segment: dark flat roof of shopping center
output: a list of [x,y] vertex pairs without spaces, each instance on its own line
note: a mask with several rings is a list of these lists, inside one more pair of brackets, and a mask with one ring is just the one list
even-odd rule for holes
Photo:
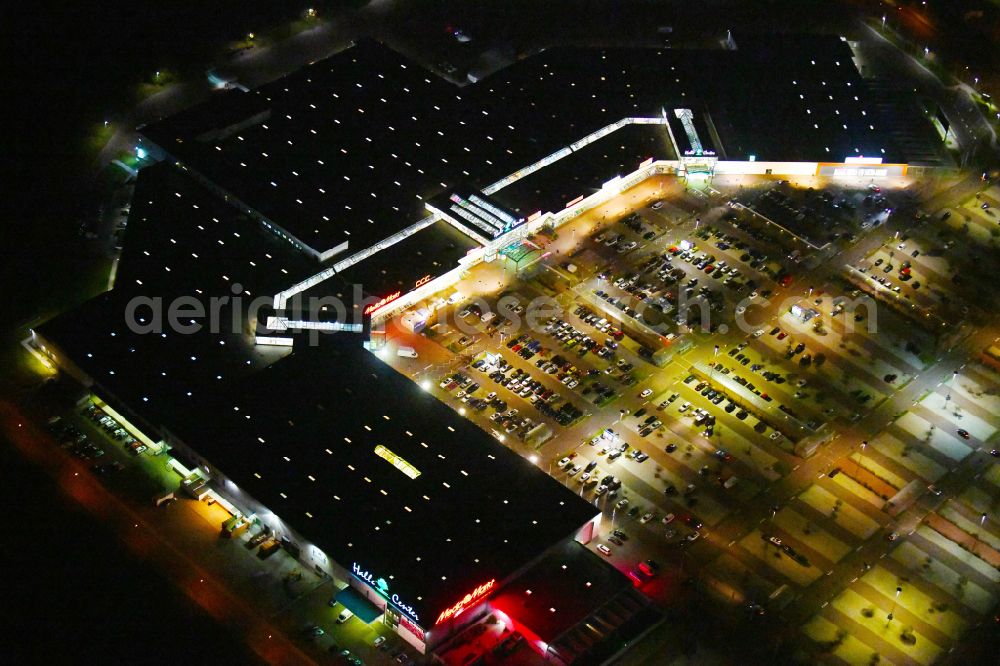
[[[214,334],[207,326],[188,334],[165,328],[164,332],[136,333],[125,325],[124,312],[132,297],[163,294],[146,288],[157,283],[147,276],[142,284],[124,284],[38,327],[43,344],[52,343],[96,381],[95,391],[157,438],[171,434],[187,444],[336,561],[350,568],[353,561],[388,581],[392,590],[414,607],[425,629],[432,626],[439,612],[488,579],[502,580],[594,517],[597,510],[361,347],[357,338],[340,334],[281,358],[282,350],[255,347],[244,330],[230,331],[224,309],[222,331]],[[374,451],[381,444],[421,472],[414,480]],[[246,260],[242,270],[230,268],[231,277],[254,289],[255,268]],[[155,264],[123,267],[132,276],[159,266],[158,253],[137,254]],[[207,255],[220,238],[211,235],[208,243],[186,248]],[[244,233],[232,243],[246,242],[254,234]],[[267,242],[277,242],[249,222]]]
[[[255,348],[244,329],[246,314],[253,300],[262,296],[269,304],[275,291],[313,273],[316,263],[169,165],[162,164],[141,170],[131,206],[114,288],[39,326],[37,330],[105,388],[121,405],[144,411],[152,424],[169,423],[206,399],[225,381],[258,370],[275,358],[275,350]],[[180,297],[197,300],[208,314],[212,298],[230,298],[220,310],[218,333],[211,333],[208,316],[199,319],[199,332],[176,331],[167,321],[169,307]],[[161,330],[135,334],[125,322],[130,303],[139,303],[134,318],[140,324],[154,324],[148,300],[158,300],[163,319]],[[236,284],[241,288],[239,306],[244,314],[232,325]],[[185,317],[180,323],[186,327],[191,320]]]
[[[718,147],[713,136],[701,136],[704,146],[724,151],[729,159],[840,161],[849,154],[883,155],[887,161],[905,160],[889,138],[880,109],[869,103],[866,83],[856,72],[848,45],[835,36],[736,36],[737,50],[680,50],[637,48],[551,48],[461,89],[378,43],[369,40],[248,93],[225,93],[230,100],[252,95],[256,103],[234,102],[245,114],[219,110],[215,99],[210,111],[192,110],[142,129],[147,137],[320,252],[349,241],[348,254],[370,246],[426,216],[423,202],[462,181],[480,189],[624,117],[656,117],[680,107],[696,110],[696,123],[706,135],[704,110],[711,118],[723,145]],[[580,182],[606,181],[631,164],[635,154],[623,155],[601,147],[593,151],[594,172]],[[271,110],[267,118],[239,129],[227,138],[206,140],[206,132],[265,106]],[[672,159],[672,150],[661,143],[654,157]],[[621,143],[613,134],[600,141],[614,147]]]
[[[190,423],[184,439],[250,495],[257,499],[338,562],[348,567],[355,563],[389,582],[390,589],[416,609],[422,627],[430,629],[439,613],[491,578],[501,581],[596,516],[599,511],[515,453],[353,341],[333,341],[320,347],[306,347],[250,378],[232,384],[212,406],[212,418]],[[382,445],[420,472],[414,479],[375,452]]]
[[550,643],[620,593],[634,590],[631,580],[606,561],[580,544],[572,541],[552,550],[493,598],[495,606],[529,627],[546,643]]
[[661,619],[662,615],[634,586],[628,578],[601,556],[574,542],[566,542],[553,549],[491,599],[491,605],[538,636],[558,663],[605,664],[615,653],[633,641],[647,629]]
[[376,298],[382,298],[398,290],[405,294],[414,289],[417,281],[429,276],[435,278],[457,267],[459,260],[480,245],[445,221],[437,221],[407,238],[342,271],[328,280],[318,284],[301,295],[303,307],[308,305],[308,297],[340,294],[345,301],[352,292],[350,285],[359,284],[363,294]]
[[161,163],[140,170],[133,195],[116,276],[116,284],[126,288],[137,287],[151,295],[186,294],[203,297],[233,295],[233,284],[242,284],[244,297],[269,296],[316,271],[316,264],[288,243],[269,232],[201,185],[169,164]]
[[[574,532],[599,511],[376,357],[344,334],[297,351],[267,367],[251,346],[206,332],[192,335],[138,335],[126,332],[109,339],[106,326],[121,307],[114,291],[89,302],[85,308],[45,324],[40,331],[95,378],[99,395],[152,428],[151,436],[175,435],[337,562],[349,568],[354,562],[388,581],[392,590],[416,610],[421,625],[429,629],[442,611],[487,580],[501,581]],[[375,451],[380,444],[420,471],[413,479]],[[81,350],[94,349],[92,358]]]
[[520,215],[530,215],[537,211],[559,212],[566,208],[566,204],[581,196],[587,196],[599,190],[605,182],[618,175],[624,175],[635,171],[643,161],[651,157],[673,159],[673,151],[666,128],[661,125],[627,125],[606,138],[575,151],[570,155],[505,187],[494,194],[493,199],[502,202]]
[[365,40],[356,46],[246,94],[263,98],[272,111],[268,118],[221,142],[200,142],[185,134],[205,132],[175,127],[171,118],[141,130],[146,136],[317,250],[326,250],[348,240],[350,252],[361,250],[425,217],[423,202],[456,181],[474,176],[489,181],[503,177],[523,163],[529,163],[543,156],[545,148],[527,140],[526,129],[494,114],[498,110],[378,43]]

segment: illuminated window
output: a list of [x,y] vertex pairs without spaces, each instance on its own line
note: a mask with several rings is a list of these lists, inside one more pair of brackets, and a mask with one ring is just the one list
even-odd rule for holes
[[382,445],[377,445],[374,450],[376,455],[391,463],[397,469],[407,476],[412,479],[416,479],[421,473],[420,471],[407,461]]

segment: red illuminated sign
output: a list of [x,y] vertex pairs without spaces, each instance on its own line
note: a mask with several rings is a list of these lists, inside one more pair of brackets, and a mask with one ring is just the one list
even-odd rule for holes
[[401,296],[401,291],[398,291],[385,297],[378,301],[367,306],[364,310],[364,315],[369,315],[381,308],[397,299]]
[[408,631],[422,641],[426,640],[423,630],[417,625],[404,615],[401,615],[399,623]]
[[495,585],[495,579],[487,582],[479,586],[469,593],[454,605],[441,612],[435,624],[439,624],[446,620],[450,619],[459,615],[471,605],[485,596]]

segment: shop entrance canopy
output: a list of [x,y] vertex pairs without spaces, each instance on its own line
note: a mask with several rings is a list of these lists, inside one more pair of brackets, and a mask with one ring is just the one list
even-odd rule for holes
[[343,605],[366,624],[370,623],[382,615],[382,611],[351,586],[347,586],[341,590],[335,595],[334,599]]

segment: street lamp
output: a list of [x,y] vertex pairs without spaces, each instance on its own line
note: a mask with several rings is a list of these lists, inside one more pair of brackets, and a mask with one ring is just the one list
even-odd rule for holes
[[980,530],[974,536],[974,544],[971,552],[974,556],[978,546],[979,540],[979,533],[984,529],[984,525],[987,518],[987,513],[981,513],[980,526]]
[[887,616],[887,623],[886,627],[888,627],[893,618],[894,611],[896,607],[898,599],[901,593],[902,589],[900,586],[897,586],[895,595],[892,607],[890,611]]
[[867,440],[861,442],[860,448],[860,452],[858,460],[856,462],[856,471],[855,475],[857,476],[859,474],[861,461],[863,457],[866,447],[868,443]]

